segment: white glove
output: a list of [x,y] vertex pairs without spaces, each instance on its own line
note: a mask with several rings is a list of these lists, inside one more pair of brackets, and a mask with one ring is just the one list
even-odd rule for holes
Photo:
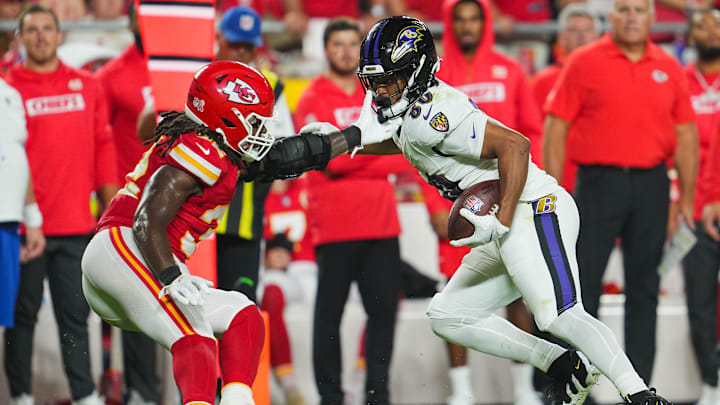
[[381,143],[391,138],[395,134],[402,124],[402,117],[396,117],[388,120],[381,124],[378,120],[377,115],[372,107],[373,92],[369,90],[366,93],[358,120],[352,124],[360,129],[361,133],[361,145],[367,145]]
[[458,213],[474,225],[474,234],[465,238],[450,241],[450,244],[457,247],[462,246],[467,246],[474,248],[498,239],[508,232],[510,228],[500,223],[494,214],[481,215],[481,216],[476,215],[466,208],[462,208]]
[[329,134],[335,132],[339,132],[340,130],[332,124],[325,122],[314,122],[305,125],[301,129],[299,133],[301,134],[310,133]]
[[203,305],[203,298],[201,293],[209,294],[212,282],[205,279],[187,274],[181,274],[168,285],[164,286],[159,293],[158,298],[162,298],[167,294],[175,301],[184,305],[192,305],[196,306]]

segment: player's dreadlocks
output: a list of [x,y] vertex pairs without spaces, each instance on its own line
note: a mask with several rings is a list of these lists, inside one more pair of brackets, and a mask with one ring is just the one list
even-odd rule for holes
[[199,124],[191,120],[181,111],[168,111],[161,114],[162,120],[155,130],[155,136],[143,144],[155,143],[160,147],[164,147],[161,153],[163,158],[172,147],[179,136],[183,134],[194,132],[199,135],[202,135],[216,142],[220,149],[227,154],[231,162],[239,168],[243,167],[243,161],[240,154],[226,144],[222,135],[204,125]]

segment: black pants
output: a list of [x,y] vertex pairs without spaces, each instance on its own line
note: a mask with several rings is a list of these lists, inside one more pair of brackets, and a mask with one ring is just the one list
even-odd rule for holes
[[696,228],[697,243],[683,260],[683,267],[691,338],[703,381],[705,383],[712,386],[718,386],[718,358],[716,352],[717,303],[718,297],[718,271],[720,267],[720,243],[709,237],[705,232],[702,223],[697,221]]
[[123,330],[122,333],[124,376],[126,386],[128,390],[136,390],[145,401],[158,403],[158,380],[156,372],[156,342],[151,339],[146,335],[140,332],[132,332]]
[[217,288],[225,290],[233,290],[241,292],[254,302],[256,302],[257,288],[259,273],[261,246],[261,240],[249,240],[231,235],[226,235],[216,234],[217,268]]
[[89,314],[89,308],[82,291],[81,256],[90,238],[87,234],[80,236],[46,237],[46,249],[41,256],[23,265],[21,269],[19,292],[15,310],[15,327],[5,331],[5,367],[12,397],[31,393],[31,362],[33,347],[34,330],[43,295],[43,281],[47,275],[52,298],[54,314],[57,322],[64,368],[68,379],[73,399],[77,400],[89,395],[94,391],[94,383],[90,371],[87,319]]
[[339,327],[352,281],[357,281],[365,311],[368,317],[366,331],[366,362],[367,366],[366,399],[368,404],[389,404],[389,369],[393,346],[394,330],[400,286],[400,263],[398,238],[356,241],[323,244],[316,247],[316,254],[318,265],[318,286],[315,307],[313,331],[313,360],[316,383],[321,399],[321,405],[343,405],[343,392],[341,386],[341,348]]
[[665,165],[660,165],[648,170],[595,166],[580,166],[574,195],[579,208],[581,225],[577,252],[584,305],[588,312],[597,316],[603,275],[616,238],[620,237],[624,264],[624,279],[626,295],[624,329],[626,351],[637,372],[648,384],[651,378],[656,346],[656,327],[659,284],[658,266],[661,259],[665,239],[669,204],[669,183]]

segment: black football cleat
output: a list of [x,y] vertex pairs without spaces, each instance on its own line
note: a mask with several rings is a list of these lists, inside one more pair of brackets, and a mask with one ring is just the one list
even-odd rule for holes
[[633,405],[673,405],[673,403],[662,397],[656,394],[655,388],[650,388],[649,390],[645,390],[635,394],[625,397],[625,402],[617,404],[620,405],[630,404]]
[[546,402],[552,405],[582,405],[585,401],[592,387],[597,383],[600,372],[582,353],[574,350],[570,350],[557,359],[563,362],[571,365],[570,369],[563,371],[561,378],[554,378],[554,382],[545,390]]

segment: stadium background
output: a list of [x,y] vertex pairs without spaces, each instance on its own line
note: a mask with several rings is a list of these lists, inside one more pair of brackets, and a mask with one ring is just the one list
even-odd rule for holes
[[[403,301],[399,311],[391,379],[392,402],[400,404],[442,403],[449,393],[448,364],[443,343],[433,335],[424,314],[426,299]],[[679,402],[690,402],[698,397],[700,380],[690,344],[680,269],[676,265],[665,274],[662,281],[658,328],[658,349],[653,385],[663,387],[664,396]],[[119,11],[102,11],[101,6],[113,2],[57,0],[42,2],[54,6],[63,19],[62,27],[67,33],[65,42],[58,50],[60,58],[69,65],[94,71],[108,60],[120,54],[133,38],[127,29],[126,0]],[[282,6],[277,0],[264,3],[263,35],[266,41],[259,58],[261,65],[277,72],[285,82],[285,92],[290,109],[293,113],[298,99],[311,80],[325,69],[323,60],[303,55],[301,36],[286,32],[282,20]],[[399,211],[402,224],[401,249],[403,258],[425,274],[438,279],[437,244],[419,193],[411,183],[396,178]],[[34,385],[37,404],[52,404],[64,401],[69,397],[62,370],[54,323],[48,295],[39,316],[34,359]],[[551,15],[547,19],[536,21],[517,21],[510,33],[500,35],[496,49],[518,60],[529,76],[551,63],[556,50],[552,45],[556,24]],[[312,298],[313,280],[303,279],[303,288],[308,291],[303,302],[290,305],[286,312],[299,386],[309,404],[317,401],[312,375],[311,348]],[[512,393],[509,362],[472,352],[470,360],[478,403],[508,403]],[[685,64],[695,57],[686,45],[684,16],[668,14],[663,19],[660,15],[654,31],[663,48]],[[350,378],[358,339],[365,317],[356,290],[349,300],[342,328],[345,375]],[[0,69],[4,70],[23,57],[13,45],[12,32],[18,24],[12,18],[21,1],[5,0],[0,4],[0,30],[4,38],[0,43],[4,55],[0,61]],[[623,294],[604,295],[601,317],[613,330],[622,343]],[[99,319],[92,313],[90,323],[93,372],[99,379],[102,373],[102,340]],[[622,292],[621,258],[618,252],[613,252],[605,280],[608,292]],[[177,403],[177,393],[173,386],[169,356],[162,352],[163,404]],[[618,397],[609,382],[604,381],[594,391],[595,398],[604,403],[614,402]],[[0,403],[8,403],[8,394],[4,375],[0,372]],[[439,46],[442,25],[430,19],[429,24]],[[607,9],[609,0],[591,1],[601,14]],[[219,12],[238,4],[220,0]],[[212,263],[212,256],[196,259],[200,264]]]

